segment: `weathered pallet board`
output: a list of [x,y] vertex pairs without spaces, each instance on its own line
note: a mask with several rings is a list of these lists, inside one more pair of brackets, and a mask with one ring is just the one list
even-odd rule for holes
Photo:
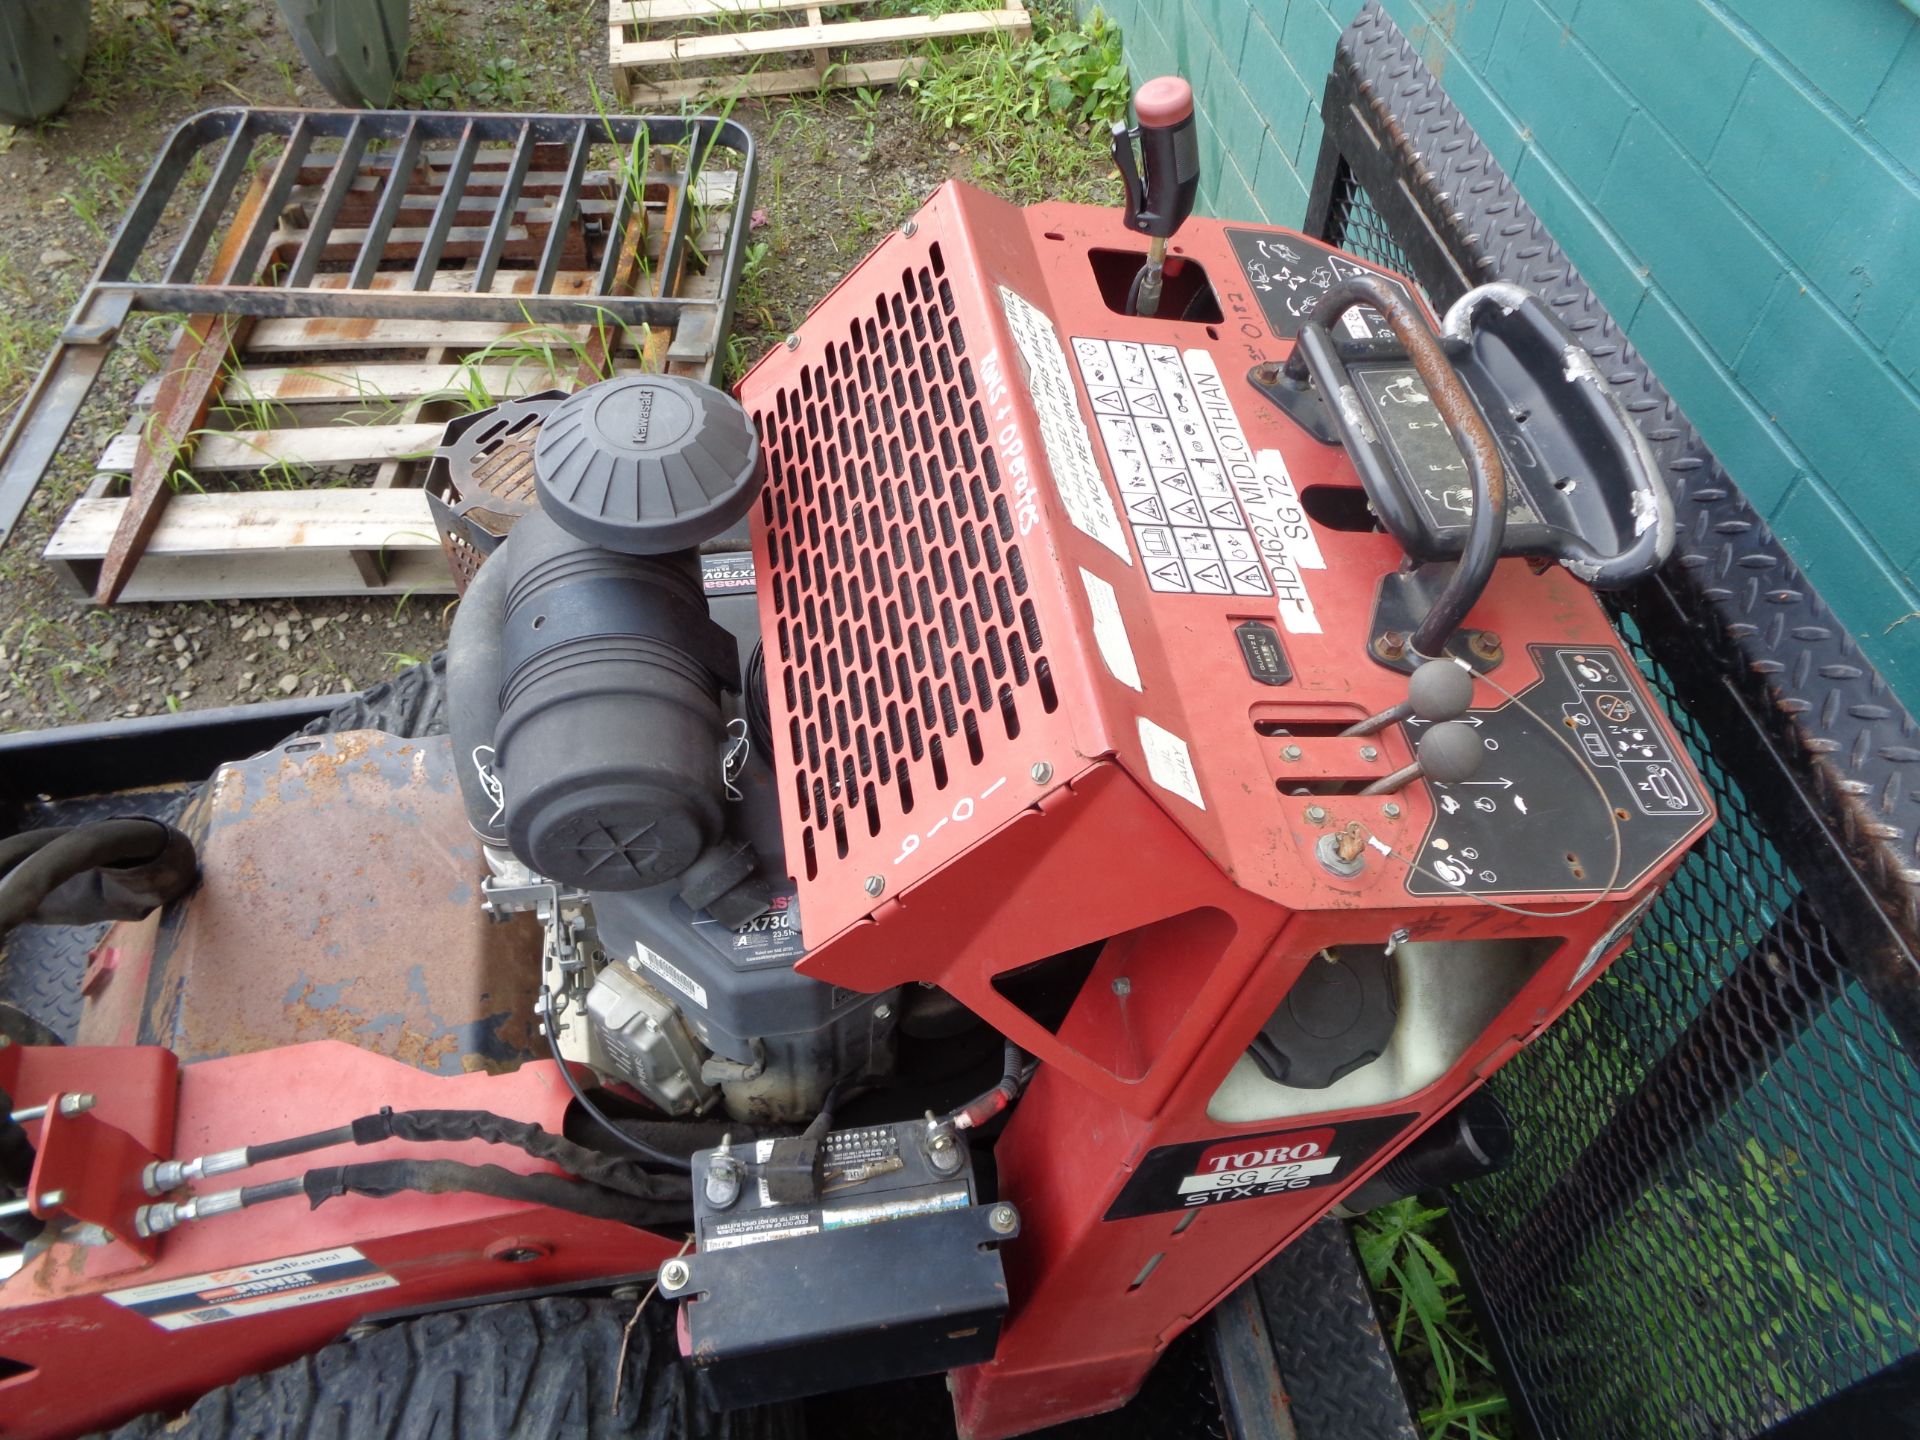
[[[271,416],[273,428],[211,429],[197,437],[190,472],[210,487],[225,477],[278,473],[280,484],[311,473],[325,488],[183,491],[172,498],[120,598],[126,601],[449,592],[453,586],[419,482],[446,417],[421,418],[423,405],[456,405],[474,380],[494,399],[575,384],[580,352],[569,346],[555,347],[552,367],[535,358],[464,365],[450,355],[456,347],[479,350],[513,337],[519,328],[491,323],[308,319],[260,321],[241,365],[224,378],[211,420],[223,419],[222,405]],[[156,382],[141,391],[141,407],[97,459],[95,481],[58,526],[43,556],[75,593],[90,594],[126,500],[122,491]],[[303,364],[250,363],[256,358],[292,352],[308,357]],[[425,352],[426,358],[384,359],[400,351]],[[630,357],[615,364],[623,372],[642,368]],[[589,327],[567,327],[583,342]],[[345,324],[355,332],[344,340],[336,331]],[[649,359],[662,363],[664,345]]]
[[[671,103],[711,94],[770,95],[800,93],[828,86],[875,86],[891,84],[918,72],[924,62],[916,57],[869,53],[911,48],[929,41],[975,37],[995,33],[1026,34],[1032,23],[1022,0],[1004,0],[1003,8],[881,19],[825,19],[821,0],[609,0],[610,62],[619,92],[629,107]],[[736,29],[702,28],[794,13],[805,16],[799,23]],[[760,67],[768,57],[805,54],[811,63],[769,69]],[[681,74],[680,66],[722,67],[705,73]],[[655,38],[655,26],[673,26],[672,34]]]
[[[454,587],[423,492],[417,489],[361,489],[174,496],[121,595],[126,602],[302,596],[451,593]],[[119,497],[80,499],[69,511],[44,554],[76,588],[88,594],[127,500]],[[364,579],[354,557],[371,552],[382,557],[381,574],[373,584]]]
[[[427,457],[439,441],[444,424],[341,425],[209,433],[198,439],[191,466],[194,474],[260,470],[278,466],[296,466],[316,469],[379,463],[390,460]],[[107,475],[131,472],[138,433],[127,432],[113,438],[97,461],[97,470]]]
[[[573,367],[558,355],[553,369],[538,363],[478,363],[462,367],[441,363],[398,361],[321,362],[308,366],[255,366],[230,374],[222,383],[216,403],[232,407],[251,403],[291,408],[307,405],[359,406],[370,410],[391,403],[434,399],[454,393],[448,381],[456,375],[468,376],[489,394],[503,396],[570,382]],[[158,383],[154,380],[139,392],[137,404],[148,405]]]

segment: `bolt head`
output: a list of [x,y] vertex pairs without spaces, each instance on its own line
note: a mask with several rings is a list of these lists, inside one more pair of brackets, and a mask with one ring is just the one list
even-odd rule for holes
[[910,238],[916,234],[918,228],[916,220],[909,219],[901,226],[901,233],[905,238]]
[[493,1258],[508,1263],[526,1263],[540,1258],[543,1252],[535,1247],[518,1246],[499,1251]]
[[1394,802],[1388,802],[1383,808],[1383,814],[1386,818],[1393,819],[1397,818],[1402,814],[1401,806]]
[[1310,823],[1316,825],[1324,824],[1327,819],[1327,811],[1320,805],[1309,805],[1304,812],[1306,820]]
[[666,1262],[659,1271],[658,1280],[659,1287],[663,1292],[672,1293],[683,1289],[690,1282],[690,1269],[683,1260],[673,1259]]
[[1377,760],[1378,756],[1378,749],[1370,744],[1360,748],[1359,755],[1362,760],[1370,762]]
[[892,1017],[892,1011],[890,1006],[886,1004],[876,1006],[873,1013],[876,1020],[884,1022]]
[[865,879],[863,888],[866,894],[871,897],[877,898],[883,894],[886,887],[885,878],[879,875],[870,875]]
[[1111,991],[1117,996],[1126,996],[1130,994],[1131,988],[1130,978],[1122,976],[1114,979],[1111,983]]
[[1049,762],[1041,761],[1034,764],[1030,770],[1030,777],[1035,783],[1044,784],[1052,778],[1053,768]]
[[790,351],[798,348],[800,344],[800,337],[796,334],[789,334],[785,340],[785,348]]
[[1303,750],[1296,744],[1288,744],[1282,751],[1283,758],[1289,761],[1296,761],[1302,758]]
[[1010,1234],[1017,1228],[1018,1216],[1013,1206],[1002,1203],[994,1206],[989,1215],[989,1225],[996,1233]]

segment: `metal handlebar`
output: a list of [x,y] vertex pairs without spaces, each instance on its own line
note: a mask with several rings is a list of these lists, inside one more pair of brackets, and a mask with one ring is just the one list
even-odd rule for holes
[[1321,391],[1350,454],[1358,451],[1348,431],[1365,424],[1358,396],[1327,328],[1349,310],[1365,305],[1379,312],[1407,355],[1468,467],[1474,509],[1461,556],[1441,593],[1411,636],[1410,648],[1421,657],[1437,657],[1483,593],[1504,543],[1508,507],[1506,474],[1497,443],[1466,388],[1445,355],[1439,339],[1419,315],[1393,288],[1371,275],[1343,279],[1327,291],[1301,330],[1284,370],[1296,384],[1312,379]]

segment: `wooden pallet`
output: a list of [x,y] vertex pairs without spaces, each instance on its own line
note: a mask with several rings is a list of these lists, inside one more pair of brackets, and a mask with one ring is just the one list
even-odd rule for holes
[[[470,408],[473,387],[496,400],[579,383],[581,352],[595,340],[593,327],[469,321],[326,317],[258,320],[226,364],[205,429],[195,436],[188,473],[163,511],[119,597],[139,601],[453,592],[453,581],[420,483],[446,421]],[[91,596],[128,501],[127,482],[160,385],[157,379],[141,391],[123,430],[100,453],[93,482],[58,525],[43,555],[72,590]],[[676,294],[717,294],[735,173],[718,172],[698,182],[708,230],[689,239],[713,261],[704,274],[683,277]],[[616,355],[614,370],[657,369],[705,380],[713,358],[712,338],[657,331],[643,337],[643,354]],[[561,270],[553,293],[592,294],[598,285],[597,270]],[[533,282],[528,271],[502,271],[494,293],[524,292]],[[434,275],[433,288],[459,290],[471,277],[458,269]],[[375,276],[374,288],[407,286],[410,276],[402,272]]]
[[[1025,35],[1032,25],[1022,0],[1004,0],[1003,8],[884,19],[826,19],[820,0],[610,0],[610,63],[620,95],[629,108],[643,108],[715,95],[775,95],[810,92],[828,86],[882,86],[919,73],[924,60],[895,53],[931,41],[1001,33]],[[802,63],[779,64],[781,57],[804,58]],[[789,15],[804,15],[804,22],[782,23]],[[746,29],[762,18],[774,23]],[[842,0],[839,10],[861,0]],[[665,70],[672,78],[650,78]]]

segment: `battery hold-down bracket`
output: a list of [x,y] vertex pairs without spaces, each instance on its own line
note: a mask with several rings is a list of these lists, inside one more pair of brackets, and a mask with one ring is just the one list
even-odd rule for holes
[[[805,1203],[777,1203],[760,1177],[757,1163],[772,1156],[770,1139],[732,1152],[701,1151],[692,1158],[697,1251],[661,1268],[660,1292],[684,1303],[682,1350],[709,1377],[716,1399],[729,1408],[775,1402],[986,1362],[994,1353],[1008,1300],[999,1246],[1019,1234],[1019,1216],[1009,1204],[978,1204],[964,1138],[948,1130],[930,1151],[928,1122],[912,1121],[831,1132],[824,1142],[819,1193]],[[740,1183],[707,1184],[717,1156],[723,1177],[745,1168]],[[716,1206],[709,1196],[731,1194],[731,1203]]]

